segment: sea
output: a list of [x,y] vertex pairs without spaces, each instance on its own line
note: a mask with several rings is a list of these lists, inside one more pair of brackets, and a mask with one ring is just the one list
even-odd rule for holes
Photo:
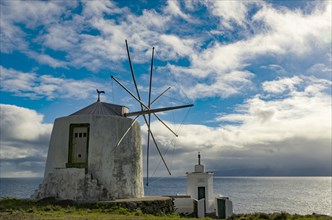
[[[315,213],[328,215],[332,216],[332,177],[214,177],[214,194],[219,195],[228,196],[233,203],[233,209],[234,213],[246,213],[263,212],[267,213],[278,212],[287,212],[293,214],[297,213],[302,215]],[[0,178],[0,197],[29,198],[30,196],[42,181],[42,178]],[[145,186],[145,195],[148,196],[186,194],[186,177],[168,177],[158,178],[154,178],[149,178],[149,185]]]

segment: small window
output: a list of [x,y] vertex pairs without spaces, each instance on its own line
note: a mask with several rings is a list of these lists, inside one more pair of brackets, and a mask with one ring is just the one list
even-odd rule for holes
[[87,137],[87,133],[85,131],[83,134],[83,137]]
[[75,133],[75,138],[79,137],[78,136],[78,133]]
[[82,137],[82,133],[79,133],[79,137],[81,138]]

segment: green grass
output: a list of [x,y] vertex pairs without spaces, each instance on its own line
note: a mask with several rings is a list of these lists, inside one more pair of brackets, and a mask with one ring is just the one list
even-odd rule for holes
[[181,219],[180,215],[173,213],[156,216],[142,213],[140,209],[130,211],[124,208],[105,204],[92,203],[90,204],[74,204],[69,201],[63,201],[59,202],[53,201],[44,201],[40,202],[27,199],[1,198],[0,201],[0,219],[6,219],[15,220],[24,219],[67,220],[85,219],[90,220],[99,219],[97,220],[116,219],[122,220],[133,219],[149,219],[153,220],[172,219]]
[[242,214],[233,215],[233,216],[227,219],[231,220],[296,220],[331,220],[332,218],[331,216],[321,215],[315,214],[307,215],[289,214],[285,212],[280,212],[282,213],[268,213],[270,214],[264,213]]
[[[63,201],[59,202],[55,201],[44,201],[40,202],[27,199],[4,198],[0,198],[0,219],[17,220],[25,219],[40,220],[98,220],[114,219],[125,220],[136,219],[140,220],[144,219],[153,220],[171,219],[175,220],[182,219],[194,219],[196,218],[191,218],[174,213],[170,214],[156,216],[142,213],[140,209],[130,211],[124,208],[107,205],[102,205],[97,203],[85,204],[76,204],[70,201]],[[293,215],[281,212],[283,213],[272,213],[268,214],[264,213],[242,214],[235,215],[229,218],[229,220],[291,220],[295,219],[304,220],[332,220],[330,216],[311,214],[313,215]],[[204,219],[210,219],[209,217]]]

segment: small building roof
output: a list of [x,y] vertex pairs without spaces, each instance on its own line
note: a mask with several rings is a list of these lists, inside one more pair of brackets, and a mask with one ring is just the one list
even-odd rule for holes
[[123,116],[125,115],[123,114],[128,112],[128,108],[124,106],[117,105],[103,102],[98,101],[94,103],[72,114],[69,116],[78,115],[110,115],[119,116]]

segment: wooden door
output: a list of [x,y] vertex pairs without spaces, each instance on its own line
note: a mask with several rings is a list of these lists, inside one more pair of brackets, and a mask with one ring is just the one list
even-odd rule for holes
[[70,134],[69,151],[68,162],[69,167],[87,167],[88,155],[89,132],[89,124],[72,124],[70,127]]

